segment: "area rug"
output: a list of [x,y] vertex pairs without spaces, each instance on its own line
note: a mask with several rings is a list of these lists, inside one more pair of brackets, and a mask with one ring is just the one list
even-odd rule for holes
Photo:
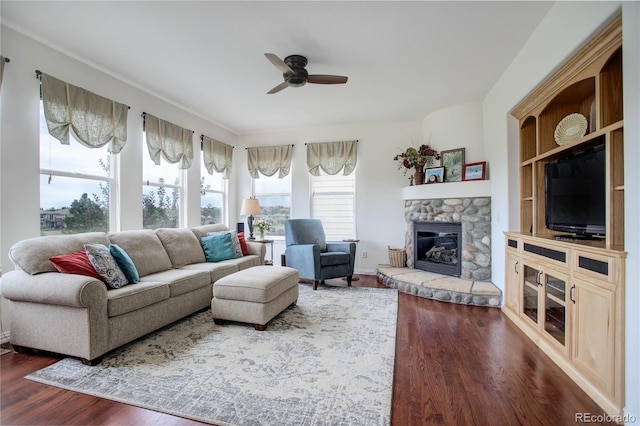
[[125,346],[109,354],[97,366],[85,366],[79,360],[68,358],[25,377],[30,380],[216,425],[388,425],[390,421],[397,311],[397,291],[390,289],[321,286],[317,291],[302,283],[297,305],[289,308],[269,323],[266,331],[255,331],[251,325],[230,323],[220,326],[213,323],[210,311],[201,312]]

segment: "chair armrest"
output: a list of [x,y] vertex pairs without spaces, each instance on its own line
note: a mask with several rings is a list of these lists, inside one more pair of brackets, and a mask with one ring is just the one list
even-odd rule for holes
[[319,279],[320,275],[320,246],[313,244],[306,244],[304,245],[291,245],[287,247],[285,251],[286,263],[287,266],[298,270],[300,278],[311,279]]
[[13,270],[3,275],[0,281],[2,296],[9,300],[75,307],[99,307],[107,304],[107,289],[105,283],[90,277],[79,275],[50,272],[32,275],[20,270]]

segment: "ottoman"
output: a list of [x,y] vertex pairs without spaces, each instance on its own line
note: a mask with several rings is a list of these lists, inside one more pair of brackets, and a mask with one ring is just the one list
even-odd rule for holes
[[213,286],[213,298],[211,304],[213,319],[216,324],[222,324],[227,320],[254,324],[254,329],[264,331],[268,322],[290,305],[294,305],[298,298],[298,287],[299,275],[297,270],[289,267],[257,266],[239,271],[226,276],[216,281]]

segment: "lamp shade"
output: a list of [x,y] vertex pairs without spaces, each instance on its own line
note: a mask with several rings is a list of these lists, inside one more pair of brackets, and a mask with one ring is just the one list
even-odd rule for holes
[[245,216],[258,215],[262,212],[258,200],[254,198],[244,199],[242,205],[240,214]]

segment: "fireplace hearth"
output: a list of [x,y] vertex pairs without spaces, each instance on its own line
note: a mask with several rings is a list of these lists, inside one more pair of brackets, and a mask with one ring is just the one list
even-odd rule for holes
[[419,221],[414,223],[414,240],[415,244],[414,255],[414,267],[425,271],[459,277],[461,274],[460,252],[461,253],[460,223],[424,222]]

